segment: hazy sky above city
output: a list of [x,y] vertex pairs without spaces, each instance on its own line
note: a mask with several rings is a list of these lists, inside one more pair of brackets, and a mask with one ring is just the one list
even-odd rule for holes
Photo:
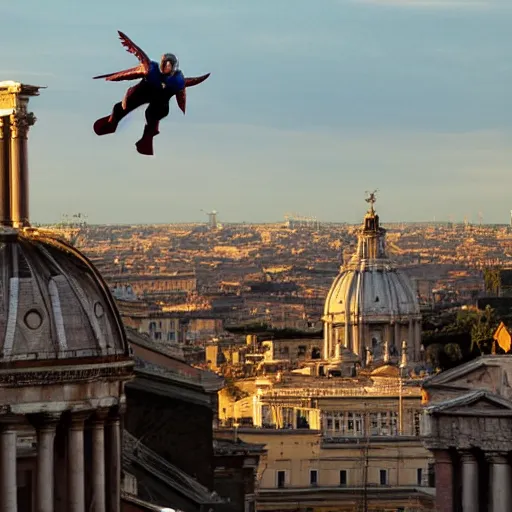
[[[217,209],[220,221],[274,221],[290,211],[328,221],[357,222],[365,212],[364,191],[379,189],[378,210],[383,221],[447,219],[477,221],[481,211],[485,222],[507,222],[512,204],[512,0],[149,0],[141,2],[86,0],[25,0],[0,6],[2,23],[0,77],[49,87],[30,103],[38,119],[30,134],[31,216],[33,222],[57,222],[63,213],[86,213],[91,223],[173,222],[207,220],[203,210]],[[124,51],[117,38],[117,29],[123,30],[156,61],[164,51],[177,53],[184,75],[193,76],[211,71],[211,78],[188,92],[187,116],[183,116],[172,99],[170,115],[162,124],[153,159],[137,154],[134,145],[143,131],[143,108],[133,113],[113,136],[97,137],[92,131],[93,120],[109,113],[130,83],[95,82],[90,77],[136,65],[136,59]]]

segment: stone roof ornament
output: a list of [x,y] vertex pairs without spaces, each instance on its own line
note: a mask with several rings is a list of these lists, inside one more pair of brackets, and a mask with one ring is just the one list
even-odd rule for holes
[[365,193],[369,196],[365,199],[366,202],[370,204],[370,208],[369,213],[373,214],[375,213],[374,206],[375,203],[377,199],[376,196],[378,190],[374,190],[373,192],[366,191]]
[[383,361],[386,364],[388,364],[390,360],[389,341],[387,338],[384,344]]
[[407,368],[408,364],[408,356],[407,352],[408,350],[408,345],[406,340],[403,340],[402,344],[401,357],[400,368],[403,369]]

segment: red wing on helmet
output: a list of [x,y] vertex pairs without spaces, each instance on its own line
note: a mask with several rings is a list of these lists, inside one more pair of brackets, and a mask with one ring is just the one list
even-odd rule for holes
[[127,36],[123,32],[119,31],[118,32],[121,43],[128,52],[136,56],[144,70],[144,74],[147,74],[149,72],[150,64],[150,59],[143,50],[139,47]]
[[191,87],[199,84],[205,81],[210,75],[210,73],[197,77],[185,78],[185,87]]
[[93,79],[99,79],[103,78],[109,81],[119,81],[132,80],[145,77],[146,73],[143,66],[139,65],[125,70],[108,74],[101,75],[93,77]]

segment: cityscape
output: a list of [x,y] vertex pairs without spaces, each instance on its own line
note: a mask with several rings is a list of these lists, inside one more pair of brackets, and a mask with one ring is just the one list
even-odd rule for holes
[[510,67],[510,0],[339,0],[256,2],[221,0],[74,3],[27,0],[2,7],[0,83],[0,512],[510,512],[512,508],[512,244]]

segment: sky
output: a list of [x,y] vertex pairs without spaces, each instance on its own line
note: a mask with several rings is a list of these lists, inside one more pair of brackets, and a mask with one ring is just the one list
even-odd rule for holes
[[[366,210],[365,191],[378,189],[376,207],[383,222],[447,220],[477,222],[481,213],[484,223],[508,223],[512,202],[512,0],[148,0],[139,3],[115,0],[27,0],[1,4],[0,79],[47,86],[30,104],[39,121],[31,128],[29,148],[31,221],[44,223],[60,221],[62,214],[84,213],[90,223],[165,223],[207,220],[204,211],[217,210],[221,222],[269,222],[283,220],[285,213],[313,216],[322,221],[358,222]],[[188,91],[186,117],[171,99],[171,114],[162,122],[153,158],[137,154],[134,144],[142,133],[145,112],[140,108],[122,123],[116,134],[97,138],[91,129],[94,120],[108,114],[130,83],[108,83],[91,77],[137,65],[137,60],[120,46],[116,30],[123,30],[156,61],[165,51],[177,54],[186,77],[211,72],[209,80]]]

